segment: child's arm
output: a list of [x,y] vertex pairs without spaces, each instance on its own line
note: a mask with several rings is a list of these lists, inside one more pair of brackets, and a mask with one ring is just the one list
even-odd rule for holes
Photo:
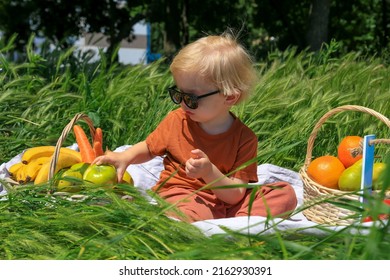
[[[194,157],[189,159],[186,163],[186,171],[188,176],[195,178],[202,178],[207,184],[217,180],[216,182],[211,185],[215,187],[220,186],[226,186],[240,184],[247,184],[248,182],[240,179],[227,177],[213,164],[210,161],[205,153],[198,149],[192,151]],[[221,200],[227,203],[231,204],[235,204],[239,202],[244,196],[246,189],[238,187],[237,188],[217,189],[212,190],[217,197]]]
[[96,158],[91,164],[111,164],[115,166],[117,170],[118,181],[122,181],[121,180],[126,169],[130,164],[136,164],[145,162],[152,159],[153,157],[151,154],[145,141],[142,141],[122,152],[108,152],[104,155]]

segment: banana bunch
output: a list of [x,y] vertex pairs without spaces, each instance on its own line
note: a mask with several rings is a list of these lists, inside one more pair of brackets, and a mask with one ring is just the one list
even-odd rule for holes
[[18,183],[23,184],[27,179],[26,169],[27,165],[21,162],[18,162],[10,167],[8,171],[10,174],[11,178],[18,182]]
[[[34,182],[34,184],[42,183],[47,181],[50,168],[50,165],[55,148],[54,146],[40,146],[38,147],[30,148],[23,153],[21,160],[21,162],[16,163],[9,168],[9,172],[12,178],[20,184],[26,184],[24,183]],[[60,148],[55,170],[55,174],[61,169],[72,165],[76,163],[81,162],[81,156],[79,152],[68,148]]]
[[[40,147],[35,147],[28,149],[23,153],[22,158],[22,162],[27,164],[34,160],[35,159],[42,157],[50,157],[54,154],[55,148],[55,146],[38,146]],[[69,148],[60,148],[60,153],[69,154],[81,160],[81,157],[79,152],[71,149]]]

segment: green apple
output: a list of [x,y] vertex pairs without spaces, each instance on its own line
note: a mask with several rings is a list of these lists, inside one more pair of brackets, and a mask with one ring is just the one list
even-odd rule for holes
[[83,175],[83,180],[102,186],[108,186],[113,185],[117,183],[117,174],[115,166],[103,164],[101,165],[91,164],[85,171]]
[[82,162],[74,164],[69,168],[72,170],[79,171],[81,174],[82,176],[86,170],[89,166],[91,164],[83,162]]
[[356,162],[356,163],[344,170],[340,176],[338,182],[338,186],[340,190],[345,191],[357,191],[360,189],[361,185],[361,181],[362,165],[360,162]]
[[80,184],[82,181],[82,175],[79,171],[70,169],[67,169],[62,173],[57,185],[57,191],[67,192],[71,192],[72,193],[81,191],[81,187]]

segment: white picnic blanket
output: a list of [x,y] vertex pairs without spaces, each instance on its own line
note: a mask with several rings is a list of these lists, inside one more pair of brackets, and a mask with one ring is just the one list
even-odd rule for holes
[[[222,234],[226,232],[224,228],[235,231],[252,234],[270,234],[276,231],[296,230],[301,233],[317,235],[325,235],[332,231],[344,229],[344,226],[330,226],[326,228],[308,220],[300,211],[286,220],[280,219],[275,219],[270,221],[263,217],[257,216],[216,219],[194,222],[193,225],[199,228],[205,235],[210,236],[216,234]],[[290,183],[295,190],[298,201],[297,209],[303,205],[303,184],[298,173],[291,170],[270,164],[262,164],[257,167],[258,183],[255,184],[262,184],[283,181]],[[155,185],[163,168],[163,158],[157,157],[143,164],[135,164],[128,167],[128,170],[134,181],[134,185],[147,197],[153,202],[151,197],[146,192]],[[21,153],[6,163],[0,164],[0,180],[10,176],[6,170],[14,163],[20,161]],[[123,151],[132,145],[124,145],[116,149],[115,152]],[[5,189],[0,183],[0,198],[7,193]],[[77,144],[73,144],[70,148],[77,149]],[[371,223],[366,223],[368,227]]]

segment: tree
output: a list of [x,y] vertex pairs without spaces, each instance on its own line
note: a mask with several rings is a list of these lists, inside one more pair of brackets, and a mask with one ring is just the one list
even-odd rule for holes
[[147,20],[158,26],[160,34],[163,38],[163,46],[162,51],[169,56],[188,43],[206,34],[218,34],[223,32],[229,27],[246,30],[247,35],[251,35],[252,20],[252,16],[255,4],[255,0],[204,0],[200,2],[195,0],[179,0],[175,1],[169,0],[150,0],[148,5]]
[[98,32],[106,35],[110,44],[107,51],[110,56],[118,44],[124,39],[130,41],[135,37],[132,34],[134,24],[145,18],[145,11],[142,0],[45,0],[26,0],[22,1],[6,0],[0,0],[0,29],[4,30],[4,36],[6,39],[11,37],[13,33],[18,33],[17,50],[22,51],[28,39],[32,33],[43,36],[59,47],[66,48],[72,43],[72,37],[78,37],[87,32]]
[[386,30],[383,25],[388,25],[387,20],[383,13],[383,0],[356,0],[354,1],[331,1],[331,18],[329,28],[329,36],[341,43],[344,52],[353,51],[351,50],[364,52],[370,54],[381,53],[382,50],[389,49],[388,41],[385,40],[385,34]]
[[306,41],[308,46],[311,51],[316,51],[320,50],[323,44],[328,42],[329,15],[330,11],[330,0],[312,0],[311,7],[309,14],[309,20],[308,29],[306,35]]
[[[154,24],[159,24],[163,27],[158,31],[163,38],[162,43],[163,41],[162,51],[167,55],[175,53],[182,45],[183,43],[181,38],[186,38],[181,35],[186,33],[184,29],[188,26],[183,26],[183,22],[185,22],[187,17],[187,0],[179,0],[175,2],[168,0],[151,0],[147,11],[146,17],[148,21]],[[184,13],[180,13],[180,10],[185,11]]]
[[27,43],[29,37],[31,33],[31,27],[30,18],[31,10],[33,10],[33,4],[28,1],[20,1],[0,0],[0,29],[3,33],[3,37],[7,40],[15,34],[19,35],[17,39],[15,48],[18,50],[22,50]]
[[10,38],[14,33],[18,33],[17,49],[22,50],[32,32],[47,38],[56,45],[64,48],[69,46],[72,37],[77,37],[86,32],[93,33],[103,33],[108,39],[109,45],[108,52],[110,56],[119,43],[123,40],[131,41],[134,37],[132,30],[134,24],[145,18],[154,28],[153,38],[160,46],[154,50],[169,56],[188,43],[206,34],[218,34],[230,27],[241,30],[241,39],[258,57],[265,55],[274,48],[284,50],[294,45],[299,51],[309,48],[313,51],[319,50],[323,43],[329,43],[330,39],[334,39],[340,43],[343,52],[355,50],[377,53],[389,48],[389,0],[363,0],[347,1],[325,0],[300,0],[296,1],[284,0],[204,0],[200,2],[195,0],[23,0],[0,0],[0,30],[4,31],[4,38]]

